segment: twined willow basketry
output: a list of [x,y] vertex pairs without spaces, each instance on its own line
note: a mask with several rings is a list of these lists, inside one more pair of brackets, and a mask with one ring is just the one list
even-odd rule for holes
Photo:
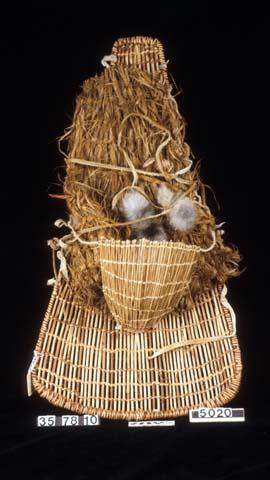
[[103,290],[106,301],[114,318],[123,327],[131,331],[141,331],[154,326],[158,321],[177,307],[183,295],[187,290],[191,280],[192,271],[200,249],[193,245],[186,245],[180,242],[152,242],[144,239],[137,241],[121,241],[107,240],[100,242],[99,248]]
[[83,308],[74,302],[74,297],[67,283],[60,277],[55,285],[49,306],[40,333],[35,352],[36,361],[32,373],[33,386],[41,396],[46,398],[54,404],[81,414],[97,414],[105,418],[118,419],[145,419],[162,418],[187,414],[189,409],[201,406],[212,407],[223,405],[234,397],[239,387],[241,375],[241,362],[239,348],[235,330],[235,317],[225,298],[225,292],[217,288],[197,299],[194,308],[181,314],[171,313],[164,317],[154,329],[133,334],[115,328],[115,321],[108,311],[90,308]]
[[[112,419],[151,419],[186,415],[191,408],[220,406],[231,400],[239,389],[242,367],[234,312],[226,298],[226,280],[237,275],[238,252],[223,244],[222,233],[206,204],[203,186],[196,171],[191,171],[190,149],[184,141],[184,123],[171,92],[162,45],[158,40],[145,37],[132,37],[116,41],[109,56],[105,56],[102,62],[105,67],[104,75],[86,81],[82,95],[78,98],[72,126],[63,138],[70,135],[64,196],[72,216],[70,222],[56,221],[57,226],[69,226],[70,233],[61,238],[51,240],[55,278],[48,282],[55,286],[40,331],[27,377],[29,395],[33,388],[51,403],[81,414],[95,414]],[[162,181],[197,202],[198,224],[194,230],[181,238],[171,230],[168,241],[128,240],[128,225],[113,217],[113,210],[122,192],[131,187],[141,189],[153,196],[153,189]],[[55,251],[61,263],[57,270]]]

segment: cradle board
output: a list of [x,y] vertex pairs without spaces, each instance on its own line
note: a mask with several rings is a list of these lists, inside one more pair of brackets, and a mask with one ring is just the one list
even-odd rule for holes
[[[87,308],[83,308],[74,302],[69,286],[60,276],[55,285],[36,345],[36,352],[41,353],[31,373],[34,389],[51,403],[81,414],[93,414],[112,419],[141,420],[160,418],[175,417],[188,414],[189,410],[201,407],[217,407],[225,404],[233,398],[238,391],[241,379],[242,364],[238,341],[234,331],[231,307],[221,300],[221,288],[216,288],[198,297],[192,310],[184,311],[181,315],[174,313],[169,314],[160,321],[155,329],[133,334],[123,332],[115,329],[116,324],[109,311]],[[172,349],[149,359],[155,352],[169,345]],[[178,342],[182,342],[183,346],[173,348]]]

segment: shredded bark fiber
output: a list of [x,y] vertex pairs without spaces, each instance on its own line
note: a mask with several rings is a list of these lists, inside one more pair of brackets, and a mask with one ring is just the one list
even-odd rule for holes
[[[179,306],[191,306],[195,296],[218,284],[224,284],[228,279],[239,275],[238,264],[241,258],[236,247],[224,244],[221,229],[217,227],[215,218],[206,204],[205,189],[199,175],[199,162],[188,170],[191,160],[191,151],[185,140],[185,121],[179,112],[175,99],[171,93],[171,87],[164,81],[162,71],[150,75],[138,68],[113,65],[98,76],[88,79],[83,83],[82,90],[76,101],[76,106],[72,124],[59,140],[67,142],[66,165],[66,176],[64,184],[64,197],[67,202],[73,233],[66,243],[65,256],[67,261],[70,284],[77,299],[85,306],[99,306],[105,303],[102,291],[100,267],[95,247],[86,242],[107,238],[126,240],[130,238],[131,232],[130,224],[126,223],[120,214],[119,203],[127,188],[139,188],[156,207],[159,214],[159,220],[163,225],[170,240],[196,245],[206,249],[212,244],[212,231],[216,233],[216,244],[212,250],[200,253],[190,286]],[[195,202],[197,207],[197,225],[190,234],[182,234],[169,227],[162,209],[155,200],[155,190],[160,183],[164,183],[180,195],[187,196]],[[186,168],[186,173],[175,176],[175,172]]]

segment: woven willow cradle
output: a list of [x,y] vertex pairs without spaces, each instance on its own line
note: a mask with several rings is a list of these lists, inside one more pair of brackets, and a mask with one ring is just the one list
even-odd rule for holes
[[[29,389],[33,386],[38,393],[52,403],[80,414],[97,414],[105,418],[116,419],[147,419],[173,417],[187,414],[190,409],[202,406],[213,407],[225,404],[235,396],[239,388],[242,368],[240,351],[236,334],[236,321],[234,312],[226,299],[226,285],[219,285],[196,297],[193,308],[179,311],[175,308],[188,288],[200,249],[194,245],[185,245],[180,242],[116,241],[110,239],[98,241],[97,254],[99,258],[103,291],[106,302],[101,308],[83,306],[75,299],[73,291],[63,275],[59,272],[35,349],[35,355],[28,374]],[[135,37],[130,39],[121,39],[114,43],[112,53],[122,65],[136,65],[150,73],[165,64],[163,49],[159,41],[143,37]],[[163,81],[168,82],[167,74],[164,68]]]

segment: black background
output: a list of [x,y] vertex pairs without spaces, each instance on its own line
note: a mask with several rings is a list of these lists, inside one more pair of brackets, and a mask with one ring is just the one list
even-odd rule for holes
[[[268,216],[269,108],[268,103],[269,17],[265,4],[258,2],[249,5],[245,2],[168,1],[158,2],[94,3],[78,1],[69,4],[48,2],[16,4],[10,2],[1,13],[1,200],[1,268],[2,315],[1,322],[1,440],[0,463],[4,478],[13,478],[16,474],[44,480],[71,478],[75,480],[91,478],[120,479],[153,478],[210,479],[267,478],[269,471],[269,404],[268,247]],[[58,175],[64,178],[63,159],[57,148],[57,139],[71,122],[76,96],[84,79],[102,71],[101,60],[118,37],[145,35],[156,37],[163,43],[170,71],[183,94],[177,97],[180,108],[188,123],[187,139],[197,160],[202,160],[201,176],[214,190],[220,206],[219,212],[210,192],[208,202],[220,221],[226,221],[226,241],[237,244],[243,256],[242,267],[246,269],[240,278],[230,282],[228,297],[236,312],[238,333],[244,369],[240,392],[229,405],[246,409],[246,424],[189,425],[187,417],[176,419],[176,428],[128,429],[126,422],[106,422],[94,429],[36,429],[36,415],[66,413],[35,395],[27,399],[25,378],[51,290],[45,283],[52,276],[51,257],[46,241],[57,233],[52,222],[66,214],[65,203],[48,198],[48,193],[58,191]]]

